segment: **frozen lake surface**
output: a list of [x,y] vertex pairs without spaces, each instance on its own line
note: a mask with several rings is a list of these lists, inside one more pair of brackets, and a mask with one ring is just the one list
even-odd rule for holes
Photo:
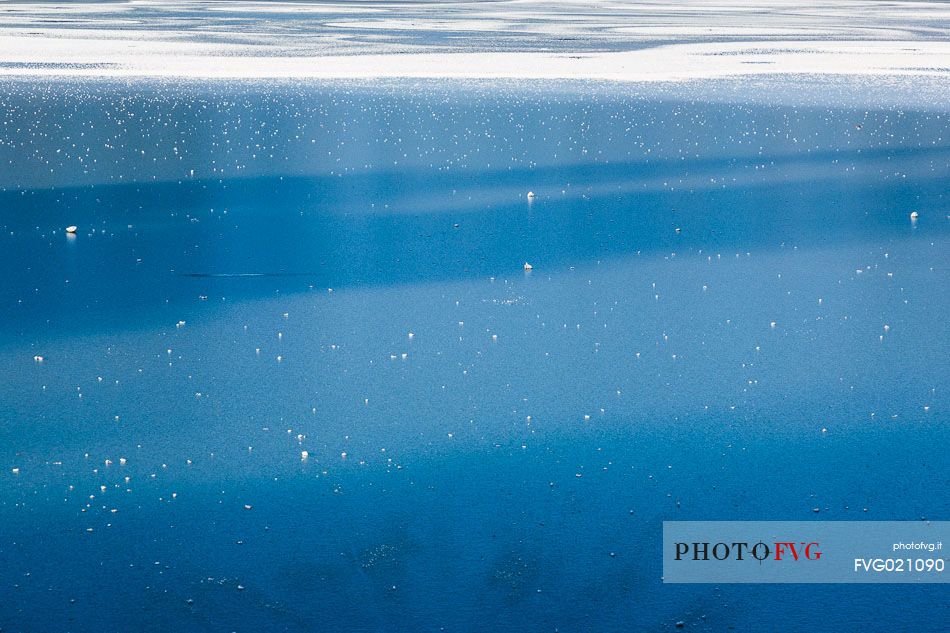
[[0,5],[0,76],[203,78],[410,78],[604,79],[618,81],[661,81],[782,74],[929,78],[942,81],[943,95],[950,72],[950,14],[945,2],[853,0],[788,2],[681,0],[676,2],[599,0],[589,1],[528,0],[417,2],[260,2],[139,0],[134,2],[55,3],[13,2]]
[[4,285],[1,313],[0,550],[4,621],[11,630],[99,630],[126,626],[183,630],[469,630],[477,625],[508,630],[622,630],[671,627],[677,620],[705,630],[756,628],[764,605],[791,630],[812,630],[816,621],[894,631],[910,611],[946,617],[940,587],[679,587],[660,583],[659,533],[662,519],[916,519],[946,513],[948,372],[948,122],[946,112],[732,103],[636,88],[456,86],[243,84],[166,88],[105,84],[11,85],[3,98],[1,160],[11,167],[1,196]]
[[687,4],[498,2],[479,9],[472,4],[142,3],[18,4],[0,6],[0,512],[0,627],[5,631],[472,631],[763,630],[780,621],[782,630],[939,630],[950,614],[941,585],[663,585],[661,575],[662,520],[919,520],[947,517],[950,354],[950,117],[945,4],[845,2],[828,7]]

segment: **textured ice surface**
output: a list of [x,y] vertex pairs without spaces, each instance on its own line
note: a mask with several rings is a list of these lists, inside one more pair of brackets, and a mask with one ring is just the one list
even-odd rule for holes
[[631,81],[658,81],[759,74],[908,75],[947,78],[950,67],[949,10],[942,2],[675,2],[552,2],[536,0],[492,2],[300,2],[264,3],[222,2],[10,3],[0,6],[0,75],[31,75],[269,78],[444,77],[541,79],[590,78]]
[[947,514],[949,313],[948,124],[946,112],[847,105],[860,91],[833,107],[708,101],[640,88],[605,90],[395,83],[389,86],[187,83],[176,87],[86,81],[45,86],[17,82],[1,95],[5,189],[0,195],[0,373],[0,593],[4,630],[399,630],[620,631],[672,628],[678,620],[706,630],[758,630],[763,609],[786,630],[900,630],[910,617],[946,621],[942,587],[679,587],[662,585],[658,538],[662,519],[918,519]]
[[950,228],[946,5],[937,2],[743,3],[339,3],[119,2],[0,4],[0,472],[0,626],[5,631],[599,631],[685,630],[936,630],[950,615],[941,586],[669,586],[661,583],[660,526],[668,519],[916,520],[946,517],[950,442]]

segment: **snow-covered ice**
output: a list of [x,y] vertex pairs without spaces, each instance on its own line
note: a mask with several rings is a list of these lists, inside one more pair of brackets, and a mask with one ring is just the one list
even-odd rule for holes
[[426,2],[353,4],[337,2],[135,2],[70,4],[10,3],[0,7],[0,76],[254,78],[437,78],[594,79],[620,81],[662,81],[770,74],[948,76],[950,69],[950,8],[943,2],[879,2],[855,0],[836,2],[717,2],[694,0],[672,4],[653,2],[508,0],[500,2]]

